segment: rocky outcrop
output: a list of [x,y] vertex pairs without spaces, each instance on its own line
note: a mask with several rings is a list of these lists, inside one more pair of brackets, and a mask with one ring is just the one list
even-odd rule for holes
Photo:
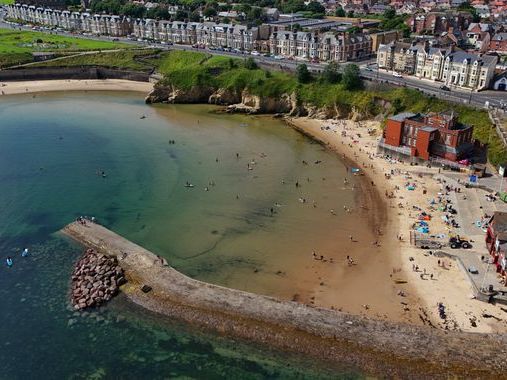
[[145,102],[149,104],[154,103],[207,103],[210,97],[215,92],[212,88],[204,86],[194,86],[189,89],[181,89],[171,85],[167,86],[155,85],[153,91],[145,98]]
[[234,89],[228,89],[220,88],[209,96],[208,101],[209,104],[224,105],[228,105],[242,102],[242,96],[241,92]]
[[318,119],[341,118],[347,118],[355,120],[362,120],[371,117],[367,112],[347,105],[336,104],[332,106],[326,106],[320,107],[300,101],[296,92],[289,93],[285,93],[278,97],[266,96],[261,96],[253,94],[246,89],[242,90],[220,88],[216,89],[204,86],[195,86],[189,89],[181,89],[171,85],[163,85],[158,83],[146,99],[146,103],[206,103],[227,106],[226,111],[233,113],[260,114],[286,114],[292,116],[307,116]]
[[255,113],[270,114],[277,114],[284,113],[282,114],[300,115],[301,109],[295,93],[289,94],[282,94],[279,98],[269,97],[263,97],[258,95],[250,94],[247,90],[243,90],[240,103],[234,104],[230,104],[227,108],[227,112],[237,112],[255,114]]
[[72,282],[71,299],[74,309],[79,310],[99,306],[108,301],[117,294],[120,286],[126,282],[123,270],[118,264],[116,258],[112,258],[98,253],[93,249],[87,249],[76,265],[72,277]]

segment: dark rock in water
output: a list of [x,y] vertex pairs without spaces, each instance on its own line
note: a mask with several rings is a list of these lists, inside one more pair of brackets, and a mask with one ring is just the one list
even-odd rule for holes
[[87,249],[81,258],[76,264],[72,277],[71,302],[72,300],[73,309],[80,310],[99,306],[110,299],[118,293],[119,287],[126,282],[123,270],[118,264],[116,258],[112,258],[98,253],[92,249]]
[[153,288],[148,285],[143,285],[141,289],[141,291],[144,291],[142,292],[147,293],[151,291],[152,289]]

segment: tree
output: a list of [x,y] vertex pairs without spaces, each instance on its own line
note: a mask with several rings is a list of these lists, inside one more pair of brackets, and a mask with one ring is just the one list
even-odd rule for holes
[[165,20],[169,19],[170,17],[167,6],[160,5],[158,6],[150,9],[146,12],[146,16],[149,18]]
[[128,16],[136,18],[141,18],[145,15],[146,11],[146,8],[142,5],[141,5],[130,3],[123,5],[120,11],[121,14]]
[[280,6],[279,9],[281,8],[282,12],[287,13],[293,13],[301,11],[305,11],[306,7],[303,0],[289,0],[285,2],[280,2]]
[[347,13],[347,17],[352,18],[354,17],[354,11],[350,10],[352,11],[350,11]]
[[338,71],[339,68],[337,63],[335,62],[330,62],[324,69],[322,73],[322,76],[323,80],[327,82],[332,84],[337,83],[340,79],[340,74]]
[[194,10],[188,15],[189,21],[194,22],[199,22],[201,18],[199,12]]
[[477,12],[477,10],[470,4],[471,3],[467,1],[462,3],[458,6],[457,10],[470,12],[469,13],[472,15],[473,18],[473,22],[479,22],[480,20],[480,16]]
[[342,78],[342,82],[346,90],[352,90],[357,89],[362,86],[362,82],[360,76],[360,71],[358,66],[354,64],[348,64],[345,68]]
[[245,68],[249,70],[253,70],[257,69],[257,65],[255,61],[252,57],[248,57],[245,61],[244,64]]
[[204,10],[203,15],[208,18],[213,17],[217,15],[217,10],[211,7],[208,7]]
[[297,66],[296,70],[298,82],[302,83],[306,83],[310,81],[311,77],[311,75],[306,64],[301,64]]
[[338,7],[335,11],[335,16],[340,17],[345,17],[346,15],[345,11],[342,7]]
[[310,12],[314,14],[325,14],[325,9],[323,5],[316,1],[311,1],[306,7],[306,11]]
[[289,26],[289,29],[294,32],[300,31],[302,30],[302,26],[298,23],[296,23],[292,25],[292,27]]
[[389,8],[385,10],[383,16],[384,18],[389,20],[394,18],[396,16],[396,12],[394,8],[390,7]]

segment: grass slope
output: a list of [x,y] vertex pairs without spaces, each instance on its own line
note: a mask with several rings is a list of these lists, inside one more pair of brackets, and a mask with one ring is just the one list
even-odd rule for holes
[[12,29],[4,29],[0,28],[0,68],[23,63],[32,62],[32,52],[54,52],[60,54],[65,54],[70,52],[92,50],[102,50],[124,48],[129,48],[130,45],[121,43],[105,41],[97,41],[88,39],[68,37],[33,31],[23,31]]
[[153,54],[158,54],[158,51],[154,49],[132,50],[126,50],[110,52],[106,52],[86,54],[75,56],[66,57],[54,60],[38,63],[30,66],[33,67],[46,67],[63,66],[67,67],[80,66],[100,66],[113,68],[126,69],[141,71],[150,71],[158,65],[158,58],[152,58]]

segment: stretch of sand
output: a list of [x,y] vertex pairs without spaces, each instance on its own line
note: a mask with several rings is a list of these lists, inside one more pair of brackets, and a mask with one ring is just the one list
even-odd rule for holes
[[[380,123],[375,121],[355,122],[348,120],[328,120],[324,121],[306,118],[295,118],[289,120],[296,128],[322,142],[332,149],[356,162],[359,167],[366,172],[382,195],[386,195],[385,199],[389,204],[387,217],[390,222],[391,230],[383,244],[389,244],[390,248],[389,254],[395,266],[393,277],[404,279],[410,287],[400,301],[406,303],[407,308],[418,311],[419,319],[411,322],[424,323],[450,329],[478,332],[507,332],[507,325],[504,319],[505,315],[499,307],[473,299],[471,286],[456,263],[449,259],[445,259],[445,269],[438,265],[438,259],[409,244],[409,230],[419,214],[412,207],[417,206],[426,210],[429,200],[436,197],[442,186],[433,177],[439,169],[411,165],[407,163],[388,161],[377,153],[377,142],[381,133]],[[434,211],[431,225],[432,231],[450,232],[441,219],[438,213]],[[438,316],[437,302],[443,302],[447,309],[448,321],[444,323]],[[496,316],[502,320],[480,318],[483,312]],[[413,192],[406,189],[406,182],[416,183],[416,188]],[[470,318],[476,319],[476,327],[471,326]],[[413,265],[420,267],[418,272],[413,271]],[[396,174],[388,177],[392,170]],[[387,197],[392,191],[393,197]],[[421,278],[422,273],[428,274]]]
[[153,89],[154,84],[149,82],[139,82],[120,79],[88,80],[76,80],[70,79],[68,80],[47,80],[25,81],[4,82],[0,84],[1,95],[8,95],[28,93],[48,92],[57,91],[134,91],[148,93]]

